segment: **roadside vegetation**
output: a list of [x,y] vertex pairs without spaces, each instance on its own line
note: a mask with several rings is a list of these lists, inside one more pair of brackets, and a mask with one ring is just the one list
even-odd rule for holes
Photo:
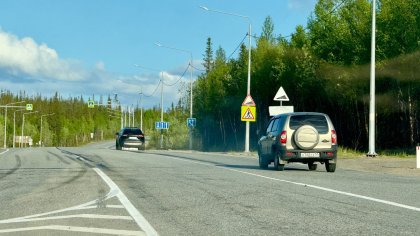
[[[251,74],[251,94],[257,106],[257,121],[251,124],[251,150],[255,150],[259,138],[265,130],[269,118],[268,107],[280,105],[272,99],[281,85],[290,98],[290,102],[284,102],[283,105],[293,105],[295,111],[312,111],[328,113],[335,125],[342,152],[364,155],[368,147],[369,93],[369,73],[371,34],[371,0],[319,0],[306,26],[298,26],[291,36],[275,35],[275,27],[270,16],[266,18],[261,35],[253,35]],[[376,84],[376,110],[377,116],[376,135],[376,146],[379,153],[385,155],[391,154],[412,155],[420,140],[419,107],[420,87],[420,0],[393,1],[389,0],[379,0],[377,9]],[[246,96],[248,57],[247,43],[245,38],[238,46],[238,50],[228,54],[220,45],[215,49],[210,38],[204,43],[203,65],[205,69],[193,85],[194,115],[197,119],[197,126],[194,130],[194,149],[217,151],[244,150],[245,123],[240,120],[240,107]],[[89,109],[86,104],[88,98],[62,98],[59,93],[49,99],[38,95],[30,97],[24,92],[18,95],[3,93],[0,98],[1,104],[24,100],[35,105],[40,114],[56,113],[43,121],[43,144],[50,146],[73,146],[92,141],[90,134],[94,133],[94,140],[112,139],[121,126],[120,108],[110,97],[95,99],[110,105]],[[164,132],[164,148],[181,149],[188,147],[189,134],[185,119],[189,116],[189,92],[187,87],[184,97],[164,113],[172,127]],[[160,119],[160,110],[156,107],[144,111],[143,126],[149,141],[149,147],[160,147],[160,131],[154,129],[154,122]],[[39,139],[40,117],[36,114],[25,117],[25,134],[31,135],[36,143]],[[12,144],[13,128],[13,109],[8,112],[8,144]],[[140,110],[137,106],[135,113],[136,124],[140,123]],[[18,115],[17,121],[19,129],[22,115]],[[1,113],[0,120],[4,125],[4,113]],[[0,134],[5,132],[1,126]]]

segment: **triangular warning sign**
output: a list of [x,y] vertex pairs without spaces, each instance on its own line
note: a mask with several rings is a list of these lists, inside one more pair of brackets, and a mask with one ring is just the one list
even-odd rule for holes
[[280,88],[277,92],[274,98],[274,101],[289,101],[289,99],[287,95],[282,87],[280,87]]
[[254,116],[251,111],[250,108],[247,108],[247,109],[242,118],[242,119],[249,120],[253,120],[255,119]]
[[247,96],[244,101],[243,100],[242,106],[256,106],[255,102],[254,101],[251,96],[252,95],[247,95]]

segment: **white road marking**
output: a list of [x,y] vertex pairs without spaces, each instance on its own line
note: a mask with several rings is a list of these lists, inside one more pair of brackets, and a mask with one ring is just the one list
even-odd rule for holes
[[0,153],[0,155],[1,155],[9,151],[9,149],[6,149],[6,150]]
[[103,234],[115,235],[130,236],[143,236],[147,235],[144,232],[140,231],[119,230],[113,229],[96,228],[86,227],[63,226],[61,226],[63,225],[51,225],[47,226],[31,227],[12,229],[6,229],[0,230],[0,233],[5,233],[22,232],[26,231],[43,230],[55,230],[66,231],[79,232]]
[[87,214],[78,214],[74,215],[55,216],[51,217],[41,217],[26,219],[20,219],[8,221],[8,223],[12,223],[31,222],[37,221],[52,220],[66,219],[73,218],[83,218],[100,219],[104,219],[123,220],[132,220],[134,219],[130,216],[121,216],[107,215]]
[[[44,216],[60,213],[71,211],[87,209],[96,208],[99,201],[99,199],[75,206],[63,209],[26,216],[3,220],[0,220],[0,224],[27,222],[70,218],[89,218],[106,219],[129,220],[134,220],[143,231],[126,231],[129,232],[133,232],[136,234],[120,234],[121,235],[139,235],[158,236],[158,233],[132,204],[117,185],[103,172],[97,168],[92,168],[106,183],[110,188],[109,192],[102,201],[104,201],[114,197],[118,198],[122,205],[109,205],[109,207],[116,208],[124,208],[127,210],[131,217],[125,216],[98,215],[92,214],[69,215],[65,216],[43,217]],[[115,230],[91,228],[66,226],[40,226],[42,227],[32,227],[24,228],[6,229],[10,231],[0,230],[0,232],[14,232],[44,229],[50,229],[50,227],[55,227],[54,230],[66,230],[75,231],[91,229],[97,230],[95,232],[110,234],[118,234],[120,233],[110,233],[113,232],[119,232],[119,230]],[[88,161],[81,156],[80,160],[87,162]],[[82,232],[91,232],[89,231],[79,231]]]
[[110,188],[110,192],[116,192],[117,197],[126,209],[136,222],[141,229],[145,231],[148,236],[157,236],[158,234],[157,232],[149,223],[143,216],[132,204],[129,200],[114,182],[104,173],[99,169],[97,168],[93,168],[102,179],[107,183]]
[[334,193],[348,196],[362,199],[376,202],[384,204],[402,208],[415,211],[420,212],[420,208],[418,207],[411,206],[390,201],[380,199],[362,195],[352,193],[333,189],[314,185],[296,182],[291,181],[282,179],[279,179],[249,172],[233,169],[228,167],[218,166],[214,164],[205,163],[197,161],[187,159],[175,158],[177,157],[164,156],[171,159],[183,161],[190,162],[201,165],[210,166],[227,170],[240,173],[254,176],[271,180],[281,182],[312,188],[325,191]]

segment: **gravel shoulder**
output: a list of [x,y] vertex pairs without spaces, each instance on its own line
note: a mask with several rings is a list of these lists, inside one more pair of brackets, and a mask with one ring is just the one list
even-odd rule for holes
[[380,157],[365,157],[349,158],[345,157],[343,158],[339,158],[337,165],[338,165],[338,168],[369,172],[377,172],[405,176],[420,176],[420,169],[416,169],[416,158],[402,158]]

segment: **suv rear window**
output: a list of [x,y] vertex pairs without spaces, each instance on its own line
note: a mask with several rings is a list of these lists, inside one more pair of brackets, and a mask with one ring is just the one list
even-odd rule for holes
[[141,130],[139,129],[125,129],[123,133],[123,134],[132,135],[138,135],[142,134]]
[[319,115],[299,115],[295,116],[291,116],[290,119],[290,123],[289,125],[291,129],[295,130],[301,126],[304,125],[310,125],[314,127],[318,132],[319,133],[324,134],[328,133],[329,128],[328,127],[328,123],[325,116]]

